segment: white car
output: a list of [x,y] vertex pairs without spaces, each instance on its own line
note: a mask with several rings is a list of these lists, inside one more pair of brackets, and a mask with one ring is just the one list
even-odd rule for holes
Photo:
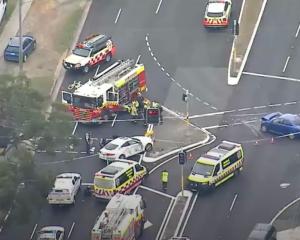
[[48,195],[47,199],[49,203],[49,204],[54,205],[75,204],[75,197],[77,193],[80,188],[81,182],[81,178],[80,174],[76,173],[64,173],[57,176],[55,181],[54,186]]
[[37,240],[62,240],[64,239],[64,235],[65,231],[63,227],[57,226],[46,226],[48,227],[44,227],[37,233],[38,235]]
[[113,140],[107,144],[100,150],[99,155],[100,159],[111,161],[118,159],[125,159],[127,158],[143,152],[145,151],[148,152],[152,150],[153,146],[153,140],[149,137],[141,136],[137,136],[135,137],[120,137]]

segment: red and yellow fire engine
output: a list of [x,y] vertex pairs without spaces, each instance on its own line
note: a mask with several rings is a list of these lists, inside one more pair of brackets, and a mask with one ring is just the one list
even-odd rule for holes
[[[123,111],[127,111],[126,106],[136,99],[138,93],[141,93],[147,90],[146,84],[145,71],[144,65],[137,63],[133,60],[128,59],[124,61],[120,60],[115,63],[101,73],[96,72],[94,78],[83,84],[78,83],[74,85],[74,91],[72,92],[62,91],[62,102],[68,104],[68,108],[73,114],[74,118],[76,121],[88,123],[93,122],[101,122],[101,120],[109,120],[116,112]],[[71,90],[72,85],[69,89]]]

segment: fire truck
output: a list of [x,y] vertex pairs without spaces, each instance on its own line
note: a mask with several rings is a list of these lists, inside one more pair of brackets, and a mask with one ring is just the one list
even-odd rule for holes
[[116,194],[110,201],[105,209],[102,213],[96,220],[96,222],[91,232],[91,240],[135,240],[139,238],[143,233],[145,218],[144,213],[145,203],[141,195],[136,194],[132,195],[128,195]]
[[83,41],[77,44],[71,55],[70,55],[63,61],[63,65],[66,70],[81,70],[85,73],[89,72],[91,68],[102,62],[109,62],[115,54],[116,50],[116,47],[112,41],[110,37],[102,34],[94,34],[89,36]]
[[[123,111],[127,111],[126,106],[136,99],[138,93],[142,93],[147,91],[144,64],[135,63],[134,60],[129,59],[127,60],[120,60],[116,62],[104,71],[99,73],[96,71],[95,76],[84,84],[76,83],[73,92],[62,91],[62,102],[68,105],[68,109],[72,112],[74,119],[79,122],[88,123],[94,122],[99,123],[103,120],[107,120],[113,117],[118,112]],[[70,86],[68,90],[72,90]]]

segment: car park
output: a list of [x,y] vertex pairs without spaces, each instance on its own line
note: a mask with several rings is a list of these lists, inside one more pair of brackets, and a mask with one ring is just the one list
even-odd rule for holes
[[117,159],[125,159],[134,155],[139,154],[145,151],[148,152],[152,150],[153,146],[153,140],[149,137],[141,136],[138,136],[134,137],[119,137],[113,140],[107,144],[100,150],[99,154],[99,158],[104,160],[113,161]]
[[283,114],[279,112],[275,112],[266,115],[261,118],[261,131],[264,132],[269,132],[274,134],[283,136],[287,136],[291,139],[293,139],[296,137],[300,138],[300,116],[295,114]]
[[209,0],[206,6],[205,15],[203,21],[204,28],[205,27],[226,27],[229,25],[229,21],[231,13],[232,4],[231,0]]
[[81,178],[80,174],[74,173],[64,173],[57,176],[55,181],[54,186],[48,195],[47,199],[48,199],[49,204],[54,205],[60,205],[75,204],[75,197],[77,193],[80,188],[81,182]]
[[[10,39],[4,51],[4,59],[7,61],[19,62],[20,41],[20,38],[17,36],[10,38]],[[32,36],[27,35],[23,35],[21,40],[22,42],[22,50],[23,62],[26,62],[28,58],[36,48],[37,43],[35,38]]]
[[46,226],[48,227],[44,227],[37,233],[38,235],[37,240],[62,240],[64,239],[64,235],[65,231],[63,227],[57,226]]

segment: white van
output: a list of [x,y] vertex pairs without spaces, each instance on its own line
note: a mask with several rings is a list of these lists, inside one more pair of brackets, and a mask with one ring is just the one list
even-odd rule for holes
[[49,204],[57,205],[68,204],[75,204],[75,197],[77,193],[80,188],[81,182],[81,178],[80,174],[74,173],[64,173],[57,176],[54,185],[47,198]]
[[7,5],[7,0],[0,0],[0,22],[2,22],[4,16],[6,11]]

